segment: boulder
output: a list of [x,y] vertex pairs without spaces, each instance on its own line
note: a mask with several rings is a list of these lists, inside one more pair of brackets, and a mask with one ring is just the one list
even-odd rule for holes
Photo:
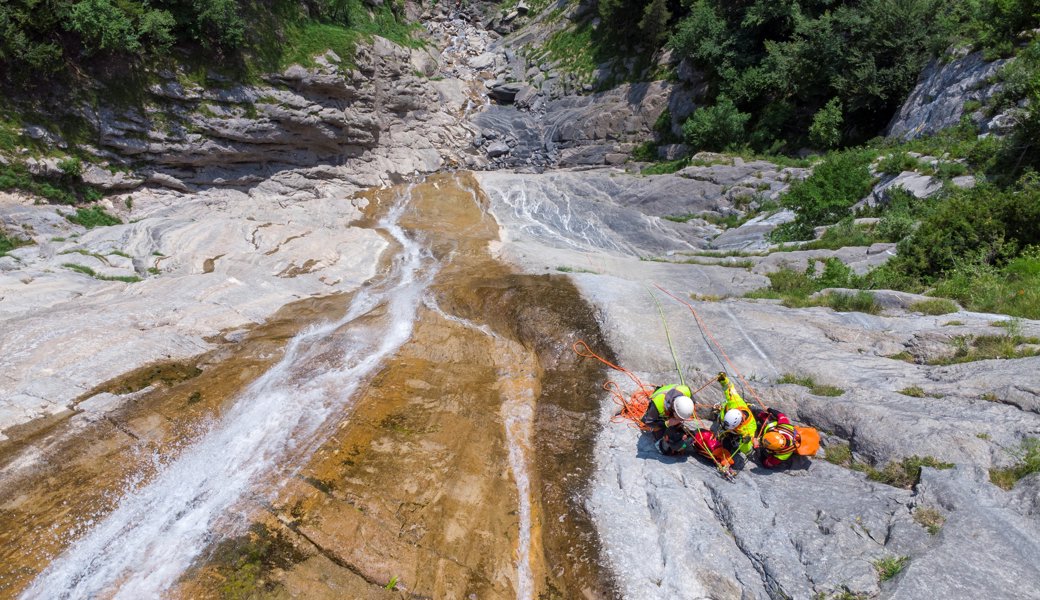
[[486,153],[491,158],[496,158],[508,154],[511,150],[509,145],[503,141],[495,141],[487,146]]
[[521,82],[509,82],[505,83],[497,83],[492,86],[490,90],[490,96],[498,102],[502,104],[509,104],[513,102],[519,92],[527,86]]

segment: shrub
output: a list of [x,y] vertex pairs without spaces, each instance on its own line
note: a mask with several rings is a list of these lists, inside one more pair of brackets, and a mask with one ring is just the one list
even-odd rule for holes
[[815,168],[811,177],[793,184],[780,203],[798,214],[796,220],[786,231],[803,235],[811,232],[811,227],[838,222],[849,215],[851,206],[868,194],[873,184],[868,168],[873,154],[865,151],[843,151],[829,154],[825,160]]
[[4,256],[9,251],[21,246],[27,245],[32,243],[31,241],[7,235],[1,228],[0,230],[0,256]]
[[73,157],[60,160],[57,166],[61,170],[64,176],[71,179],[74,178],[78,178],[82,173],[82,164],[79,158]]
[[699,108],[687,119],[682,128],[685,141],[693,148],[718,151],[737,147],[744,143],[746,135],[745,127],[750,115],[739,111],[730,99],[721,95],[714,106]]
[[810,126],[809,131],[810,140],[819,147],[829,149],[836,147],[841,142],[843,121],[842,104],[839,98],[832,98],[827,104],[816,113]]
[[899,151],[883,157],[879,162],[877,166],[877,170],[882,173],[890,175],[897,175],[905,171],[914,171],[920,169],[921,165],[917,158],[911,156],[905,151]]

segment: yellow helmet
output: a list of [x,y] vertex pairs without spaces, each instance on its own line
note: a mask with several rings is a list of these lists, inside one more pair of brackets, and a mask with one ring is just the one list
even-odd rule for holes
[[776,431],[769,431],[762,437],[762,445],[769,451],[779,453],[794,450],[795,442],[792,437],[786,436]]

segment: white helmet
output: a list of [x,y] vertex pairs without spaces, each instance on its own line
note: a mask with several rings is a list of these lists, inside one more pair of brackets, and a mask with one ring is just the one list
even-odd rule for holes
[[694,413],[694,404],[691,398],[683,395],[676,397],[673,403],[673,409],[678,417],[684,420],[690,419]]
[[724,416],[723,422],[726,430],[734,430],[744,421],[744,414],[738,409],[733,408],[727,411]]

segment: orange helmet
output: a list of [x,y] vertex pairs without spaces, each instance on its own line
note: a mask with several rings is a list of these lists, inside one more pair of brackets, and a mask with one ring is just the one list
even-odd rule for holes
[[768,450],[772,452],[781,453],[793,450],[796,444],[792,436],[786,436],[777,431],[769,431],[762,437],[762,445]]

